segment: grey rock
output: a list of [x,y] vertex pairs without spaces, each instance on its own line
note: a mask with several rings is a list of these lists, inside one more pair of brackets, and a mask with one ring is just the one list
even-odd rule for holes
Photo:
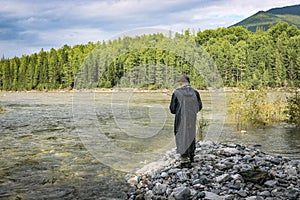
[[144,196],[145,200],[152,200],[152,198],[154,195],[152,191],[153,190],[150,190],[146,192]]
[[210,182],[212,181],[205,176],[205,175],[201,176],[199,179],[200,183],[204,185],[209,183]]
[[167,184],[165,184],[157,183],[154,187],[152,191],[153,191],[154,194],[156,194],[160,195],[165,193],[167,189]]
[[274,175],[278,178],[282,178],[281,179],[286,177],[287,175],[281,172],[277,173]]
[[135,198],[135,196],[133,195],[131,195],[128,200],[134,200]]
[[288,191],[286,195],[289,199],[294,200],[298,199],[299,196],[300,198],[300,191],[296,189],[291,189],[293,190]]
[[190,195],[192,196],[196,196],[198,192],[194,189],[190,189]]
[[229,178],[231,178],[229,174],[223,174],[223,175],[216,177],[216,182],[220,183],[225,182],[229,180],[231,179]]
[[237,146],[237,144],[231,143],[232,144],[228,144],[225,146],[232,148],[236,148]]
[[235,148],[234,148],[226,147],[228,148],[223,148],[221,149],[221,153],[226,156],[232,156],[240,153],[240,151]]
[[276,165],[279,165],[281,161],[279,158],[270,158],[272,159],[268,159],[266,160]]
[[203,191],[204,190],[206,186],[199,183],[194,185],[193,184],[193,188],[197,190]]
[[242,176],[245,181],[259,184],[263,184],[267,179],[270,179],[270,176],[268,172],[258,169],[250,169],[248,170],[247,170],[240,172],[241,177]]
[[160,176],[163,178],[167,178],[168,177],[168,173],[164,172],[162,172]]
[[232,177],[231,178],[234,180],[243,180],[242,176],[239,174],[235,174],[230,176]]
[[242,158],[245,160],[249,160],[248,161],[252,160],[252,156],[250,155],[246,155]]
[[220,196],[214,193],[210,192],[204,191],[205,195],[205,200],[224,200],[224,197],[222,196]]
[[157,196],[153,196],[152,199],[153,200],[167,200],[167,198],[163,196],[159,195],[155,195]]
[[249,197],[248,197],[244,200],[263,200],[265,199],[259,196],[251,196]]
[[223,163],[225,164],[223,165],[226,165],[226,169],[228,169],[233,168],[234,164],[235,163],[227,161]]
[[247,197],[247,192],[243,190],[240,190],[236,193],[240,196],[243,197]]
[[229,183],[228,186],[230,189],[238,190],[241,189],[242,186],[241,183],[237,183],[233,184],[234,183]]
[[268,187],[274,187],[277,183],[277,181],[275,180],[269,180],[265,182],[264,185]]
[[234,195],[225,195],[224,198],[224,200],[235,200],[235,199]]
[[136,196],[135,199],[136,200],[144,200],[145,199],[143,194],[140,194]]
[[169,170],[168,173],[169,174],[175,174],[179,172],[180,171],[182,170],[178,168],[173,168]]
[[188,180],[188,177],[186,172],[180,171],[175,174],[179,177],[179,179],[182,181]]
[[226,165],[221,163],[217,163],[215,166],[216,168],[222,170],[227,169],[227,166]]
[[192,185],[200,184],[201,180],[200,182],[200,179],[195,179],[194,181],[193,179]]
[[261,196],[268,197],[272,194],[268,191],[264,191],[259,194]]
[[297,175],[297,171],[296,167],[287,167],[285,171],[286,171],[286,173],[292,176],[293,176]]
[[[177,199],[189,199],[194,200],[198,199],[229,200],[241,199],[252,200],[266,200],[283,199],[296,200],[300,199],[300,194],[299,190],[300,186],[300,162],[291,161],[284,158],[269,155],[255,149],[255,147],[249,147],[241,145],[231,145],[201,142],[203,143],[197,145],[195,161],[189,168],[179,167],[179,157],[171,157],[175,160],[168,159],[168,164],[165,169],[158,170],[143,174],[137,180],[135,176],[131,181],[136,183],[132,184],[135,189],[134,193],[126,194],[130,199],[143,198],[151,200],[160,199],[176,200]],[[278,166],[274,163],[280,163]]]
[[205,192],[199,192],[197,195],[197,197],[201,199],[205,197]]
[[169,188],[167,188],[165,193],[166,193],[167,196],[170,196],[173,191],[173,189]]
[[180,188],[176,188],[173,192],[173,197],[177,200],[183,200],[188,199],[189,195],[190,197],[191,192],[189,188],[185,187],[178,187]]

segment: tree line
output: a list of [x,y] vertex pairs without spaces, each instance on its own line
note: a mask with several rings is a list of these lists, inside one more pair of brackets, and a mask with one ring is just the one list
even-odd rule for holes
[[[65,45],[57,50],[53,48],[49,51],[42,50],[38,53],[11,58],[2,57],[0,61],[0,90],[35,90],[72,89],[80,84],[78,77],[88,79],[91,87],[109,88],[119,85],[126,87],[132,85],[144,88],[167,88],[172,86],[169,80],[176,79],[178,74],[186,74],[191,76],[192,84],[199,88],[209,87],[207,75],[194,68],[194,60],[187,60],[184,55],[193,51],[190,43],[182,39],[173,47],[165,48],[170,44],[170,40],[186,37],[193,41],[195,46],[203,48],[200,54],[207,52],[217,68],[225,87],[241,87],[247,89],[254,89],[262,87],[300,87],[300,30],[295,26],[291,26],[286,23],[280,23],[272,26],[268,31],[258,30],[254,33],[242,27],[219,28],[214,30],[206,30],[193,33],[189,30],[173,36],[167,36],[158,33],[149,35],[137,36],[133,38],[129,37],[120,38],[112,41],[92,43],[72,46]],[[207,68],[209,64],[205,64]]]

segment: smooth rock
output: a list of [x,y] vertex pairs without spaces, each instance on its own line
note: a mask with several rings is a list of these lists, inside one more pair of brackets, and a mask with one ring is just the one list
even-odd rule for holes
[[160,195],[165,193],[167,189],[167,184],[165,184],[157,183],[154,187],[152,191],[153,191],[153,194],[157,194]]
[[258,196],[251,196],[249,197],[248,197],[244,200],[264,200],[262,197]]
[[169,170],[168,173],[169,174],[175,174],[179,172],[180,171],[182,170],[178,168],[173,168]]
[[163,178],[167,178],[168,177],[168,173],[164,172],[162,172],[160,176]]
[[247,197],[247,192],[243,190],[240,190],[236,193],[240,196],[243,197]]
[[226,147],[228,148],[223,148],[221,149],[221,153],[226,156],[232,156],[240,153],[240,151],[235,148],[234,148]]
[[233,174],[235,175],[231,175],[231,178],[234,180],[243,180],[243,177],[239,174]]
[[194,185],[193,184],[193,188],[197,190],[203,191],[204,190],[206,186],[199,183]]
[[216,168],[222,170],[227,169],[227,166],[226,165],[221,163],[217,163],[215,166]]
[[268,197],[272,194],[268,191],[264,191],[259,194],[261,196]]
[[220,196],[214,193],[206,191],[204,191],[205,195],[205,200],[224,200],[224,197],[222,196]]
[[223,174],[223,175],[216,177],[216,182],[220,183],[223,182],[230,180],[230,178],[231,178],[229,174]]
[[277,181],[275,180],[269,180],[265,182],[264,185],[268,187],[274,187],[277,183]]
[[170,196],[173,191],[173,189],[169,188],[167,188],[165,193],[166,193],[167,196]]
[[191,192],[189,188],[185,187],[178,187],[180,188],[176,188],[173,192],[173,197],[177,200],[184,200],[188,199],[189,195],[190,197]]

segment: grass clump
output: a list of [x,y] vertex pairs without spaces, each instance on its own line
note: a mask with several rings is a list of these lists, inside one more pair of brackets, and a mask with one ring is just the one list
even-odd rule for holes
[[287,105],[286,101],[283,97],[283,95],[277,95],[272,93],[268,93],[266,90],[260,89],[255,91],[243,90],[233,94],[230,98],[229,103],[229,115],[232,120],[237,123],[237,130],[241,130],[246,128],[250,126],[255,127],[275,125],[279,124],[285,121],[286,117],[285,110]]

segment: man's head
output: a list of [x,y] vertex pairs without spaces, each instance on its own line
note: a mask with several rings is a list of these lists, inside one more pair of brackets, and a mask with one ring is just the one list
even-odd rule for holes
[[188,76],[184,75],[182,76],[181,76],[179,80],[179,84],[182,85],[186,83],[190,83],[190,80]]

